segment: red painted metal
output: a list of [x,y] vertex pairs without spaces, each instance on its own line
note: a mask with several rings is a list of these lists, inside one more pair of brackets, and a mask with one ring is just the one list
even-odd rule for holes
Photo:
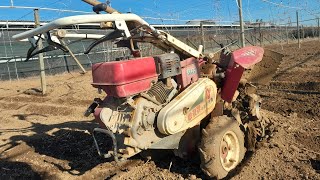
[[92,84],[94,87],[103,89],[107,94],[108,96],[119,97],[125,97],[139,93],[150,89],[152,82],[157,82],[158,76],[156,72],[156,68],[154,60],[152,57],[144,57],[130,60],[122,61],[118,61],[99,63],[93,65],[92,68],[93,83]]
[[103,123],[100,117],[100,114],[102,110],[102,108],[96,108],[93,114],[95,118],[95,120],[100,126],[101,127],[106,128],[105,124]]
[[182,90],[183,89],[187,87],[190,84],[197,81],[198,80],[200,76],[200,72],[198,60],[196,58],[192,57],[180,62],[181,66],[181,70],[182,72],[181,74],[176,76],[178,85],[181,85]]
[[225,75],[224,83],[222,88],[221,97],[224,101],[231,102],[235,93],[237,89],[244,70],[251,67],[262,60],[264,51],[261,47],[250,46],[235,51],[232,53],[230,61],[227,69]]
[[241,78],[244,71],[244,68],[238,64],[234,62],[232,58],[231,59],[228,68],[226,71],[223,85],[221,94],[221,98],[226,101],[229,102],[231,102],[235,93],[237,89]]
[[264,52],[264,49],[260,47],[254,46],[249,46],[237,50],[232,53],[232,57],[236,63],[240,65],[246,69],[250,68],[250,67],[259,62],[262,60]]

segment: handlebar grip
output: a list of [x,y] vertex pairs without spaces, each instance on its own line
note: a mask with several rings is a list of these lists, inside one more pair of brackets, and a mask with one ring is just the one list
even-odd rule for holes
[[[93,6],[98,6],[96,5],[102,4],[102,3],[96,0],[81,0],[84,2],[89,4]],[[111,14],[114,13],[119,13],[120,15],[120,12],[116,10],[109,6],[108,6],[103,10],[106,12]]]

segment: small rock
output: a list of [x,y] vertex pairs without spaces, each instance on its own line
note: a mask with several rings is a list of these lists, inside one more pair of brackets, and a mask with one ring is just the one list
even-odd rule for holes
[[264,147],[268,147],[269,144],[265,142],[263,142],[260,144]]
[[273,142],[274,147],[279,147],[279,145],[276,141],[274,144]]
[[275,147],[274,144],[269,144],[269,148],[274,148]]
[[196,175],[190,175],[188,179],[192,180],[196,180],[197,179]]
[[28,89],[23,92],[24,94],[33,95],[37,95],[35,96],[42,95],[42,91],[38,89],[34,88],[30,88],[32,89]]
[[298,163],[299,161],[299,160],[295,158],[292,160],[294,163]]
[[300,169],[299,165],[295,165],[297,164],[293,165],[294,168],[299,170]]
[[286,128],[289,127],[288,123],[284,123],[283,122],[282,127]]
[[297,113],[293,112],[295,113],[290,114],[290,117],[295,118],[299,117],[298,116]]
[[279,148],[280,150],[285,149],[284,145],[280,142],[278,142],[274,140],[273,139],[272,143],[274,146],[275,147]]
[[289,126],[287,129],[288,132],[292,132],[293,129],[292,126]]
[[299,152],[300,152],[300,150],[297,146],[293,145],[288,146],[293,150]]
[[268,118],[264,117],[264,119],[267,125],[268,124],[271,122]]

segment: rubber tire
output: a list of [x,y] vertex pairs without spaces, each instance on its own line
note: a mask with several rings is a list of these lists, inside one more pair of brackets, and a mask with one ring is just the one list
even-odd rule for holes
[[238,139],[239,145],[239,158],[237,166],[241,162],[244,157],[246,150],[244,146],[244,133],[240,130],[239,124],[236,120],[226,116],[220,116],[218,117],[214,117],[209,123],[203,131],[202,129],[202,137],[201,142],[199,146],[199,150],[201,161],[201,168],[205,174],[212,178],[222,179],[226,177],[230,171],[232,171],[234,168],[228,171],[224,169],[220,159],[220,144],[222,140],[225,133],[229,131],[234,132]]

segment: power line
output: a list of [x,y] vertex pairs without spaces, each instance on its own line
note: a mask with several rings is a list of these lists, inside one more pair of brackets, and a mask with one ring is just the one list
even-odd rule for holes
[[80,13],[89,14],[93,14],[93,12],[81,11],[75,10],[59,9],[52,8],[42,7],[38,7],[22,6],[0,6],[0,8],[18,9],[36,9],[43,10],[52,11],[67,12]]
[[262,1],[270,4],[274,4],[273,5],[285,8],[298,9],[302,9],[304,8],[291,6],[283,5],[281,2],[281,4],[273,2],[266,0],[260,0]]

